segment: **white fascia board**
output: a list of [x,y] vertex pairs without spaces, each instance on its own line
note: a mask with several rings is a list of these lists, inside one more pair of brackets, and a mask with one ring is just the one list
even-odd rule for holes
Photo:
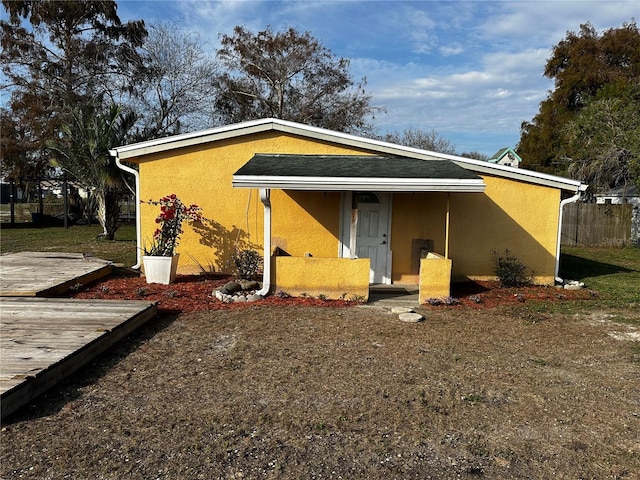
[[109,154],[122,160],[175,149],[192,146],[213,141],[217,141],[244,135],[263,132],[273,129],[273,121],[269,119],[263,120],[252,121],[183,134],[117,147],[110,150]]
[[233,188],[265,188],[289,190],[334,191],[366,190],[383,191],[406,191],[443,192],[480,193],[484,192],[486,186],[481,179],[427,179],[405,178],[369,178],[347,177],[312,177],[254,176],[234,175],[232,182]]
[[451,160],[458,165],[468,170],[481,174],[486,174],[514,180],[537,184],[574,192],[585,189],[587,186],[580,181],[552,175],[516,167],[512,167],[496,164],[491,164],[487,162],[469,159],[452,158]]

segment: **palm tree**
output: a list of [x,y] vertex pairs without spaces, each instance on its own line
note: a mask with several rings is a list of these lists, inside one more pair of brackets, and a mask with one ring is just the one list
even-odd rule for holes
[[94,106],[88,105],[71,111],[70,122],[62,126],[59,140],[49,144],[49,148],[55,155],[54,162],[74,179],[90,188],[98,206],[98,218],[104,232],[99,236],[112,240],[119,225],[119,198],[126,186],[121,170],[117,168],[114,159],[109,156],[108,149],[126,143],[126,139],[136,120],[135,115],[131,112],[124,113],[119,105],[112,104],[102,112]]

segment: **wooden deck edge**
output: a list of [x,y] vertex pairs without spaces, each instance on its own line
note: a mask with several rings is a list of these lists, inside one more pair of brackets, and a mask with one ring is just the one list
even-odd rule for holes
[[32,298],[37,296],[39,292],[35,291],[29,291],[23,290],[13,291],[9,291],[5,289],[1,292],[0,293],[0,298],[6,298],[25,297]]
[[52,287],[35,293],[34,296],[41,297],[52,297],[65,294],[77,287],[86,285],[111,274],[113,270],[113,264],[108,264],[101,268],[59,284]]
[[0,419],[3,420],[23,406],[55,385],[65,378],[78,370],[151,319],[157,316],[157,304],[152,303],[126,321],[120,324],[48,368],[27,379],[23,382],[4,392],[0,396]]

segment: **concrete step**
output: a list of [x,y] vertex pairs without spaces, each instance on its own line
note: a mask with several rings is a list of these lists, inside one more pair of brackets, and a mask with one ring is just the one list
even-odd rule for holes
[[419,298],[418,294],[410,294],[406,293],[402,294],[376,293],[370,293],[368,305],[383,306],[402,306],[415,307],[419,305]]

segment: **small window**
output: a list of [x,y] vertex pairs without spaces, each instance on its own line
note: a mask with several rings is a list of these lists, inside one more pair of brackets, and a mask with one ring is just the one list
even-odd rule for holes
[[380,202],[379,198],[378,197],[374,192],[366,191],[364,192],[357,192],[356,195],[356,201],[358,204],[363,203],[379,204]]

